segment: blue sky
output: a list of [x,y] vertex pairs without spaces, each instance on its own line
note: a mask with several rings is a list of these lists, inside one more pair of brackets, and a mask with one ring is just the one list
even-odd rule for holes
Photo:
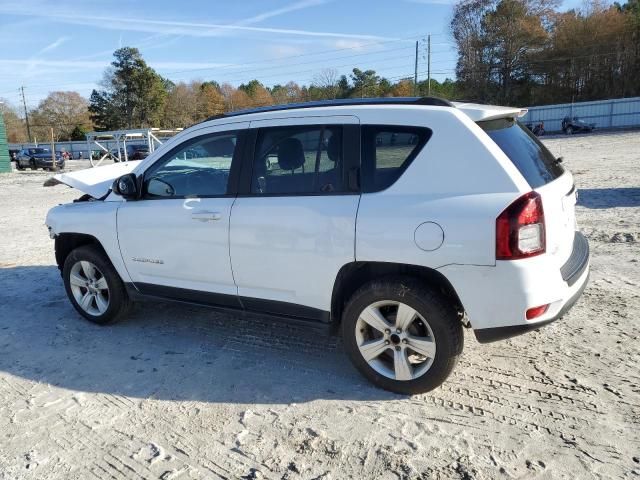
[[138,47],[148,64],[173,81],[214,80],[235,85],[257,78],[267,85],[294,81],[307,85],[323,68],[334,68],[340,74],[348,74],[352,67],[371,68],[392,80],[413,75],[416,39],[420,41],[419,77],[426,78],[426,34],[432,33],[432,78],[454,77],[456,51],[448,29],[454,0],[400,0],[388,1],[338,0],[188,1],[164,0],[146,1],[104,0],[0,0],[0,96],[15,106],[20,103],[19,88],[24,84],[28,106],[33,107],[52,90],[75,90],[86,96],[96,87],[112,58],[112,52],[121,46]]

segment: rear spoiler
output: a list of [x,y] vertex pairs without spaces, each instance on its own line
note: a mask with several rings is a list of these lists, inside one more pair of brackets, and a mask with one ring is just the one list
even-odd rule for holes
[[509,107],[479,104],[473,103],[453,102],[454,106],[463,112],[475,122],[499,119],[502,118],[519,118],[525,115],[529,111],[525,108]]

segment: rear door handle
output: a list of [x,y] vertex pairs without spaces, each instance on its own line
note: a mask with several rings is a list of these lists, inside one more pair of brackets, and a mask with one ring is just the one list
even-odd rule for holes
[[192,213],[192,219],[204,222],[211,221],[215,221],[220,220],[222,216],[220,212],[202,211]]

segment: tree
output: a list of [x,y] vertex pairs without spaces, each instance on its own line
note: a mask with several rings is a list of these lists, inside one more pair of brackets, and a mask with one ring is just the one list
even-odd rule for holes
[[78,125],[76,125],[69,135],[69,140],[74,141],[81,141],[86,139],[86,133],[89,131],[84,128]]
[[414,87],[413,80],[409,79],[402,79],[392,87],[391,92],[391,96],[397,97],[401,97],[412,96],[414,92]]
[[18,110],[14,107],[6,100],[0,98],[0,115],[3,115],[8,142],[13,143],[19,143],[28,141],[25,121],[18,115]]
[[329,99],[333,99],[337,98],[340,90],[338,85],[339,79],[337,70],[330,68],[324,68],[320,73],[315,76],[312,82],[312,86],[318,89],[318,92],[321,98]]
[[457,75],[459,94],[466,98],[484,102],[529,105],[600,99],[640,95],[640,0],[633,0],[623,5],[610,6],[599,0],[591,0],[583,9],[557,12],[557,0],[462,0],[455,7],[450,29],[458,46]]
[[276,85],[269,90],[274,104],[281,104],[299,102],[303,101],[304,95],[301,87],[296,82],[289,82],[285,85]]
[[168,128],[184,128],[189,126],[198,121],[198,114],[199,106],[198,91],[200,87],[199,83],[192,82],[191,84],[180,82],[172,87],[167,96],[164,108],[164,115],[162,125]]
[[374,70],[369,70],[363,71],[358,68],[354,68],[352,71],[351,78],[353,85],[352,95],[358,97],[373,97],[378,95],[378,87],[380,80],[380,78]]
[[52,92],[43,100],[39,104],[37,108],[30,113],[33,133],[37,138],[50,139],[50,129],[53,128],[56,140],[67,140],[71,139],[71,134],[77,126],[88,132],[93,126],[88,109],[88,101],[76,92],[70,91],[58,91]]
[[165,104],[167,96],[167,89],[171,84],[149,67],[143,59],[138,49],[130,47],[123,47],[114,52],[115,59],[105,73],[102,91],[93,91],[90,101],[90,110],[93,119],[97,126],[104,129],[135,128],[158,126],[163,117]]
[[200,87],[198,94],[199,116],[200,120],[224,113],[225,109],[225,102],[218,83],[216,82],[205,82]]
[[255,107],[271,105],[274,103],[270,93],[259,81],[254,79],[246,84],[241,84],[238,88],[238,90],[245,93],[250,98],[250,105]]

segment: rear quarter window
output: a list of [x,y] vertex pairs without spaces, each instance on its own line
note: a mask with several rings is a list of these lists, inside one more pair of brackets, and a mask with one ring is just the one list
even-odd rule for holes
[[430,138],[432,133],[430,129],[422,127],[388,126],[380,125],[364,125],[362,129],[362,190],[366,193],[377,192],[388,188],[402,175]]
[[515,120],[506,118],[481,122],[477,123],[500,148],[512,162],[533,189],[540,187],[554,180],[563,174],[564,170],[553,155],[537,138],[530,130]]

